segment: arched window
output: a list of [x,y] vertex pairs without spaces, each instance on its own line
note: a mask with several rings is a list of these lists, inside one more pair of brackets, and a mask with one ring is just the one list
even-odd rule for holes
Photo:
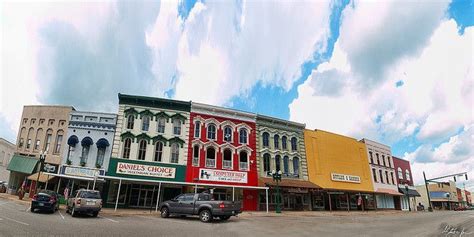
[[377,164],[380,165],[381,165],[380,158],[379,159],[379,154],[377,153],[375,153],[376,155]]
[[281,170],[281,157],[280,155],[276,155],[275,158],[275,162],[276,170],[277,172]]
[[173,163],[178,163],[179,159],[179,148],[178,144],[174,143],[171,146],[171,157],[170,162]]
[[134,127],[134,115],[130,114],[129,116],[128,114],[127,121],[127,129],[133,129]]
[[403,172],[401,168],[399,166],[397,170],[398,172],[398,177],[399,179],[403,179]]
[[176,119],[174,120],[173,121],[173,131],[174,135],[181,135],[181,120],[177,119]]
[[214,148],[212,147],[208,147],[206,151],[206,167],[214,168],[216,167],[215,158],[216,154],[214,153],[216,152]]
[[270,154],[266,153],[263,156],[263,165],[265,174],[269,174],[267,173],[271,171],[270,158],[271,160]]
[[289,174],[289,158],[288,156],[284,156],[283,161],[283,169],[284,167],[283,172],[286,176],[287,175]]
[[5,151],[2,151],[0,157],[0,164],[4,165],[5,162],[6,164],[5,159]]
[[383,174],[382,170],[379,170],[379,175],[381,184],[382,183],[384,183]]
[[373,164],[373,155],[372,151],[369,151],[369,154],[370,164]]
[[241,128],[239,132],[239,136],[240,144],[246,144],[248,143],[247,138],[248,138],[247,134],[247,130],[245,128]]
[[150,121],[150,117],[148,116],[143,116],[142,119],[142,130],[144,131],[148,131],[149,129]]
[[282,136],[282,148],[283,150],[287,150],[287,137],[286,136]]
[[213,124],[209,124],[207,128],[207,138],[213,140],[217,139],[216,138],[216,126]]
[[390,157],[391,156],[387,156],[387,164],[388,162],[387,166],[393,168],[392,163]]
[[61,149],[62,142],[63,138],[63,132],[64,134],[63,130],[58,130],[56,138],[56,145],[54,151],[55,155],[56,154],[60,153]]
[[18,146],[20,147],[18,148],[22,148],[24,144],[24,138],[26,134],[25,135],[26,131],[26,129],[27,128],[23,127],[20,132],[20,137]]
[[40,140],[42,136],[43,138],[43,129],[39,128],[37,131],[35,141],[34,150],[39,150],[40,148]]
[[232,142],[232,128],[230,126],[226,126],[224,129],[224,141],[227,142]]
[[246,151],[241,151],[239,155],[239,169],[243,171],[245,171],[249,170],[248,165],[248,155]]
[[386,166],[385,156],[383,154],[382,156],[383,166]]
[[194,145],[193,150],[193,155],[192,164],[193,166],[197,166],[198,168],[199,164],[199,156],[200,150],[199,152],[199,147],[198,145]]
[[147,141],[145,140],[140,140],[139,143],[138,160],[145,160],[146,155]]
[[131,138],[126,138],[124,141],[124,146],[122,158],[126,158],[126,159],[130,158],[131,142]]
[[229,149],[225,149],[223,155],[223,168],[226,169],[232,169],[232,151]]
[[26,149],[30,149],[31,148],[33,136],[34,130],[33,128],[30,128],[28,132],[27,138],[27,142]]
[[291,140],[291,147],[292,151],[297,151],[297,139],[296,137],[292,137]]
[[157,132],[160,133],[165,133],[166,118],[160,117],[162,118],[158,118],[157,125]]
[[46,135],[45,142],[44,151],[48,152],[50,148],[51,145],[52,135],[53,132],[52,129],[48,129]]
[[88,158],[90,149],[90,147],[93,143],[93,140],[89,137],[84,137],[81,141],[82,150],[81,157],[81,161],[80,163],[83,167],[87,162]]
[[275,149],[279,149],[279,135],[274,135],[274,147]]
[[269,147],[269,133],[265,132],[262,134],[263,146],[264,147]]
[[199,138],[200,136],[200,128],[201,124],[200,121],[196,121],[194,127],[194,136],[195,138]]
[[155,155],[154,160],[158,162],[161,162],[162,161],[163,147],[163,142],[159,141],[155,143]]
[[411,180],[410,174],[409,170],[405,170],[406,180],[409,181]]
[[298,157],[294,157],[293,160],[293,172],[294,176],[299,177],[299,168],[300,162],[299,164],[299,159]]
[[97,166],[102,167],[105,155],[106,147],[98,147],[97,153],[96,164]]

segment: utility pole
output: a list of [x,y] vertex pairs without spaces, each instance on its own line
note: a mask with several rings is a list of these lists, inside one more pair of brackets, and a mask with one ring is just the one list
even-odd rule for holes
[[458,176],[462,176],[464,175],[466,180],[468,180],[467,172],[464,172],[455,174],[447,175],[430,179],[426,179],[426,176],[424,170],[423,173],[425,184],[428,199],[429,205],[429,209],[427,209],[431,212],[433,211],[430,196],[428,185],[429,182],[434,182],[438,183],[438,182],[434,180],[437,180],[452,177],[453,177],[455,182],[456,182],[456,177]]

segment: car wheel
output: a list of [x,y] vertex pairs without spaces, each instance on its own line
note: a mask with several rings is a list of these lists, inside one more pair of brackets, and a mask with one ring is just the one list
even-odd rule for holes
[[66,206],[65,210],[66,208],[66,213],[70,214],[68,213],[70,213],[69,206]]
[[71,211],[71,215],[72,217],[76,217],[77,216],[77,212],[75,211],[75,207],[73,206]]
[[93,217],[97,217],[99,212],[93,212],[92,215]]
[[163,207],[161,210],[161,217],[164,218],[168,218],[170,214],[169,211],[170,210],[166,207]]
[[30,210],[30,212],[34,213],[35,211],[34,207],[31,207]]
[[212,218],[212,213],[208,210],[203,210],[199,213],[199,217],[202,222],[209,222],[211,221],[213,217]]
[[230,219],[230,216],[220,216],[219,219],[225,221]]

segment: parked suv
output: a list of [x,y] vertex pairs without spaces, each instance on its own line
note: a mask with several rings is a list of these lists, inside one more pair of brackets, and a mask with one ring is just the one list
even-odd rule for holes
[[71,214],[71,216],[75,217],[80,213],[84,213],[91,214],[96,218],[102,207],[102,201],[101,197],[100,192],[95,190],[80,189],[73,192],[72,196],[68,198],[66,212]]
[[196,194],[192,193],[188,194],[182,194],[171,200],[163,202],[160,206],[161,217],[166,218],[171,214],[184,215],[199,215],[200,220],[203,222],[208,222],[212,221],[215,216],[222,220],[228,220],[232,216],[237,216],[241,211],[241,203],[233,201],[219,201],[214,199],[212,194],[204,192],[205,193]]

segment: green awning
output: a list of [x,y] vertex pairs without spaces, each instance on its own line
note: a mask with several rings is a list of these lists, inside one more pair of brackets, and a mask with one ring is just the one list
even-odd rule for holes
[[23,156],[15,154],[12,158],[7,168],[7,170],[23,173],[30,174],[32,174],[35,170],[36,165],[38,161],[38,159],[30,157]]

